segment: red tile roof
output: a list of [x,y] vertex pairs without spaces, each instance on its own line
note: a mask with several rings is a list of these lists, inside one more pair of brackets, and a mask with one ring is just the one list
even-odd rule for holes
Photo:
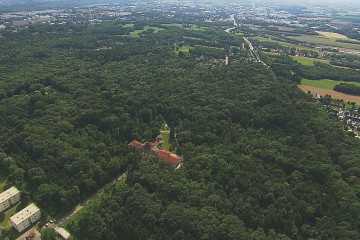
[[146,142],[143,144],[139,142],[136,140],[134,140],[128,144],[130,146],[138,150],[165,160],[170,163],[174,165],[177,165],[181,159],[181,157],[167,150],[160,150],[158,147],[159,141],[158,143],[159,138],[158,136],[155,142],[155,143]]

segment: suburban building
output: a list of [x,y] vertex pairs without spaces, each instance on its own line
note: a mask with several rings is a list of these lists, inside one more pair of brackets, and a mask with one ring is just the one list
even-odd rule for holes
[[68,240],[70,237],[71,236],[69,232],[68,232],[63,228],[59,228],[54,230],[56,231],[56,232],[58,236],[65,240]]
[[13,187],[11,187],[11,188],[7,190],[0,194],[0,212],[1,212],[6,209],[7,209],[20,201],[20,193],[17,188]]
[[152,156],[160,158],[165,160],[170,163],[174,165],[176,165],[181,161],[181,157],[176,155],[171,152],[166,150],[162,150],[161,147],[163,140],[161,136],[157,136],[155,143],[148,142],[142,143],[136,140],[134,140],[128,144],[128,145],[145,154],[149,156]]
[[36,205],[32,204],[30,204],[30,205],[22,210],[16,214],[14,216],[10,217],[10,221],[13,226],[20,232],[27,228],[41,218],[41,214],[40,210]]

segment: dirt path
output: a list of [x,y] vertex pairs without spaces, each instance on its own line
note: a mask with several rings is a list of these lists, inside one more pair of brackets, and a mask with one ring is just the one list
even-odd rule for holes
[[355,103],[359,105],[360,103],[360,97],[358,96],[350,95],[342,93],[337,92],[332,90],[327,90],[315,87],[302,85],[299,85],[299,88],[305,92],[307,92],[309,91],[314,94],[318,94],[322,96],[327,95],[325,94],[331,95],[332,98],[338,99],[342,99],[346,102],[350,101],[351,102],[357,102]]

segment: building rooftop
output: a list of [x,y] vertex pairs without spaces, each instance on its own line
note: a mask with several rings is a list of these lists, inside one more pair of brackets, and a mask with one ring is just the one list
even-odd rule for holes
[[7,190],[0,194],[0,202],[2,202],[19,193],[18,189],[14,187],[11,187],[11,188]]
[[70,237],[70,233],[68,232],[63,228],[59,228],[55,230],[57,231],[56,232],[64,239],[69,239]]
[[9,218],[13,223],[17,225],[23,221],[23,220],[27,219],[35,213],[41,210],[36,206],[37,205],[31,204],[30,205],[22,210],[13,216]]

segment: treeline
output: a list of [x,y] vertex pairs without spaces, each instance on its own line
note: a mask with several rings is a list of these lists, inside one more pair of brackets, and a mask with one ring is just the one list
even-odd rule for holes
[[352,84],[343,83],[336,85],[334,88],[335,91],[341,92],[349,94],[357,95],[360,96],[360,86],[359,86]]
[[[327,79],[343,81],[353,81],[358,82],[360,78],[360,72],[353,69],[349,69],[336,67],[329,64],[319,62],[315,62],[314,66],[305,66],[295,61],[291,57],[282,55],[280,56],[271,56],[262,54],[262,58],[267,64],[271,65],[272,69],[276,72],[281,76],[298,81],[302,78],[311,79]],[[340,65],[341,63],[336,64]]]
[[318,62],[313,66],[302,66],[299,74],[303,77],[309,79],[328,79],[346,81],[352,81],[359,82],[360,80],[360,72],[359,72],[355,70],[339,68],[332,66],[328,64]]

